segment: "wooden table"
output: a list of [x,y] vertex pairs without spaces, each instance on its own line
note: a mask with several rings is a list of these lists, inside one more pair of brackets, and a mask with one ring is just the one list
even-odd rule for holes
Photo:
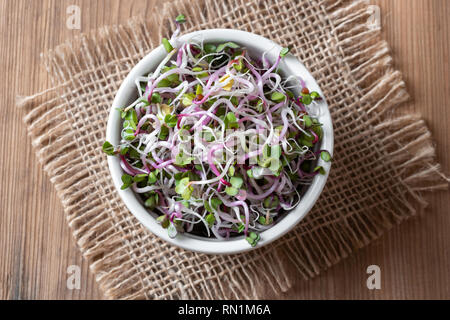
[[[121,23],[134,15],[149,13],[155,10],[158,1],[135,0],[32,0],[0,0],[0,63],[3,77],[0,83],[0,151],[0,184],[1,209],[0,236],[0,299],[98,299],[103,296],[72,238],[64,218],[63,210],[52,185],[36,158],[22,120],[22,112],[14,107],[16,94],[29,95],[48,87],[50,83],[45,71],[39,64],[39,53],[79,34],[104,25]],[[429,195],[430,205],[423,216],[414,218],[397,227],[382,238],[311,281],[298,280],[293,288],[281,296],[268,298],[329,299],[372,299],[450,298],[450,199],[448,191]],[[381,7],[383,35],[391,45],[396,66],[402,72],[414,100],[409,105],[409,109],[421,113],[432,130],[436,144],[438,159],[446,172],[450,173],[450,78],[449,74],[450,36],[450,0],[372,0]],[[382,290],[368,290],[366,286],[366,267],[372,264],[381,266]],[[81,30],[66,29],[67,7],[74,4],[80,6],[82,15]],[[81,266],[81,290],[69,290],[66,285],[67,269],[71,265]]]

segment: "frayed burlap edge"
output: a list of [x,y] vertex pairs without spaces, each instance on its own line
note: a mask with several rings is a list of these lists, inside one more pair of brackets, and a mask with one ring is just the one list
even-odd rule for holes
[[[119,207],[124,207],[117,199],[108,208],[96,193],[87,194],[86,189],[91,190],[97,167],[86,167],[85,162],[78,162],[88,143],[82,136],[74,140],[74,122],[67,114],[71,101],[68,97],[69,84],[63,81],[66,75],[57,66],[72,65],[75,59],[81,72],[83,60],[100,65],[107,54],[116,54],[114,62],[121,61],[128,67],[118,71],[110,80],[119,82],[147,49],[159,43],[161,32],[151,39],[144,39],[149,30],[161,30],[162,21],[147,22],[134,20],[125,26],[107,28],[64,45],[46,55],[48,69],[55,79],[55,88],[36,96],[21,99],[18,103],[26,112],[25,121],[39,160],[49,175],[63,203],[69,225],[84,256],[90,261],[91,268],[107,298],[260,298],[265,296],[258,288],[265,284],[275,291],[288,290],[295,275],[289,274],[280,259],[289,259],[305,279],[312,277],[376,238],[393,225],[416,213],[418,207],[427,205],[420,192],[447,188],[447,183],[442,180],[431,139],[431,134],[422,120],[416,116],[395,117],[387,113],[408,99],[400,73],[392,69],[387,44],[379,39],[379,31],[355,22],[369,17],[366,3],[325,1],[320,3],[325,22],[333,25],[333,45],[344,60],[342,64],[348,67],[348,81],[354,83],[361,96],[360,104],[369,104],[367,123],[386,147],[381,148],[389,155],[389,164],[396,167],[399,179],[398,208],[386,208],[386,213],[378,212],[367,217],[353,217],[350,228],[344,228],[338,224],[314,228],[312,223],[303,223],[290,234],[270,247],[247,254],[244,259],[239,255],[219,258],[185,252],[161,242],[139,226],[134,217],[114,216]],[[131,254],[140,250],[135,245],[150,241],[170,253],[169,257],[176,259],[186,254],[195,261],[203,261],[211,276],[181,275],[181,271],[189,270],[189,265],[179,269],[169,268],[166,275],[146,267],[139,257]],[[209,27],[208,19],[223,10],[231,10],[226,5],[214,4],[210,1],[190,3],[188,7],[182,0],[173,6],[165,6],[163,16],[171,17],[181,11],[198,23],[196,28]],[[81,60],[73,56],[79,45],[88,55]],[[246,271],[248,266],[266,271],[257,276]],[[217,262],[228,267],[221,270],[216,267]],[[148,276],[149,272],[160,273],[158,284],[158,275]],[[148,26],[143,29],[136,31],[136,26]],[[232,22],[220,27],[233,27]],[[135,236],[141,237],[138,243],[134,240]]]

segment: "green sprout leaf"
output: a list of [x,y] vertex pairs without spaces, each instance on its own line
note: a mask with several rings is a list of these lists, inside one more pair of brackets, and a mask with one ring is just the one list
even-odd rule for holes
[[156,193],[152,195],[144,202],[144,206],[150,209],[154,209],[157,205],[159,201],[159,197]]
[[148,184],[150,185],[156,183],[157,179],[157,172],[155,171],[153,171],[149,173],[148,178]]
[[219,207],[222,203],[222,202],[219,198],[215,197],[212,197],[210,201],[211,203],[211,207],[209,203],[209,202],[205,200],[204,202],[204,206],[207,211],[211,213],[214,213],[214,211],[217,211]]
[[289,98],[294,99],[294,95],[291,91],[287,90],[286,89],[286,93]]
[[279,204],[279,201],[278,196],[270,196],[266,198],[265,198],[263,202],[263,206],[267,209],[272,209],[276,208]]
[[164,229],[167,229],[169,226],[170,222],[168,218],[167,219],[166,215],[162,215],[160,216],[156,219],[161,225]]
[[133,159],[140,159],[140,155],[141,156],[139,152],[136,149],[132,148],[129,152],[129,157]]
[[[136,129],[136,126],[138,122],[137,114],[135,110],[136,109],[131,109],[127,111],[124,119],[126,120],[125,121],[128,121],[128,126],[130,126],[134,129]],[[126,127],[125,123],[124,123],[124,127]]]
[[151,97],[151,102],[154,103],[161,103],[162,101],[161,95],[158,93],[153,93]]
[[271,155],[270,153],[271,158],[279,159],[281,157],[282,151],[281,146],[277,144],[278,145],[271,146]]
[[298,140],[299,144],[309,147],[313,147],[312,140],[313,142],[314,137],[311,135],[309,135],[309,136],[304,133],[303,132]]
[[182,203],[182,204],[185,208],[189,208],[189,202],[185,200],[184,200],[180,202]]
[[322,175],[325,175],[326,173],[325,169],[321,166],[318,166],[314,168],[313,172],[318,172]]
[[179,74],[175,73],[173,74],[172,74],[166,77],[168,78],[165,78],[171,82],[172,83],[170,84],[175,83],[179,82]]
[[201,133],[201,137],[208,142],[211,142],[215,140],[214,135],[209,131],[203,130]]
[[122,187],[121,185],[121,190],[124,190],[128,188],[132,185],[133,181],[133,177],[131,175],[125,174],[123,175],[122,175],[121,179],[123,183]]
[[282,57],[282,58],[286,56],[289,52],[291,48],[290,47],[290,46],[286,47],[285,47],[281,49],[280,53],[280,57]]
[[[211,53],[215,53],[217,49],[217,47],[215,45],[211,44],[205,44],[204,47],[204,49],[207,54]],[[196,70],[194,70],[195,68],[191,69],[194,71]],[[199,71],[203,70],[200,68],[201,69],[197,71]],[[197,68],[199,68],[198,66]]]
[[239,189],[232,187],[228,187],[228,185],[225,189],[226,194],[228,194],[230,196],[235,196],[239,193]]
[[162,43],[166,51],[169,53],[173,50],[174,50],[173,46],[172,46],[167,38],[163,38],[162,41]]
[[150,105],[149,101],[143,98],[139,100],[141,101],[140,102],[144,104],[143,106],[145,107]]
[[183,172],[179,172],[175,174],[174,177],[176,182],[176,186],[179,182],[179,180],[180,180],[185,177],[187,177],[183,175]]
[[304,105],[309,105],[311,104],[313,99],[311,97],[309,94],[305,94],[301,96],[303,97],[302,98],[301,100]]
[[271,100],[275,102],[281,102],[285,100],[286,98],[286,97],[283,93],[279,92],[273,92],[271,95]]
[[110,156],[114,156],[115,155],[114,150],[114,146],[109,142],[107,141],[106,140],[102,146],[102,149],[106,154]]
[[133,177],[133,181],[137,183],[141,182],[147,179],[147,174],[139,174]]
[[130,129],[126,129],[122,131],[122,138],[128,141],[134,140],[135,139],[134,130]]
[[238,104],[238,98],[236,96],[232,96],[230,99],[230,102],[235,106],[239,105]]
[[313,123],[311,118],[309,118],[311,117],[307,115],[303,115],[303,119],[305,124],[306,129],[307,128],[311,127]]
[[184,15],[182,14],[181,14],[177,16],[175,20],[177,22],[181,24],[186,22],[186,19]]
[[122,119],[124,119],[126,115],[126,112],[122,109],[124,108],[118,108],[116,109],[120,112],[121,118]]
[[239,128],[239,127],[235,114],[232,112],[228,112],[225,117],[224,120],[224,124],[225,122],[226,129],[235,129]]
[[164,126],[161,126],[159,137],[160,140],[165,140],[169,134],[169,128],[163,125]]
[[193,187],[190,185],[189,184],[189,178],[187,177],[180,180],[179,180],[178,184],[175,189],[176,193],[180,194],[184,200],[189,200],[193,191]]
[[252,247],[255,247],[260,239],[260,235],[254,232],[250,232],[248,237],[246,237],[246,239]]
[[259,99],[255,107],[255,109],[259,112],[263,112],[264,103],[263,102],[261,99]]
[[135,123],[129,120],[126,120],[123,122],[123,126],[124,130],[135,130],[136,128],[136,127]]
[[326,162],[332,161],[331,160],[331,156],[329,152],[327,151],[322,151],[321,154],[321,158]]
[[167,66],[163,66],[162,71],[161,69],[161,73],[164,73],[176,68],[176,66],[170,66],[172,67]]
[[168,114],[166,114],[164,121],[167,125],[170,128],[174,128],[176,126],[178,119],[176,115]]
[[239,189],[242,187],[243,183],[243,179],[241,177],[237,177],[238,176],[234,177],[231,177],[230,182],[233,187]]
[[201,84],[197,84],[196,89],[196,95],[199,95],[203,93],[203,88]]
[[211,199],[212,208],[213,206],[214,210],[218,210],[219,206],[223,203],[219,198],[213,197]]
[[320,98],[320,94],[318,92],[314,91],[312,93],[311,91],[310,97],[314,100],[318,98]]
[[192,101],[194,100],[196,96],[195,93],[186,93],[184,94],[183,95],[182,104],[186,107],[192,105]]
[[140,159],[141,155],[140,154],[136,149],[132,148],[129,152],[129,157],[138,160],[136,159]]
[[157,85],[157,89],[158,88],[170,87],[172,83],[171,81],[166,78],[162,79]]
[[237,63],[233,64],[233,68],[238,71],[242,71],[242,70],[244,67],[243,59],[241,58],[239,58]]
[[225,48],[235,48],[233,49],[239,48],[239,45],[235,44],[237,43],[231,42],[228,42],[221,44],[217,47],[216,52],[219,53],[225,50]]
[[264,168],[268,168],[272,173],[273,175],[278,176],[280,175],[282,168],[282,162],[280,158],[282,154],[282,150],[280,145],[268,146],[270,145],[265,145],[263,150],[263,154],[258,158],[259,167],[252,167],[252,174],[255,179],[259,179],[264,171]]
[[184,166],[190,164],[191,164],[192,160],[194,160],[194,157],[189,157],[185,156],[182,150],[176,155],[175,160],[175,164],[180,166]]
[[281,173],[282,167],[282,161],[279,160],[281,159],[274,158],[270,158],[271,161],[270,162],[269,170],[271,171],[273,175],[278,177]]
[[250,232],[249,234],[250,238],[253,238],[251,239],[255,240],[259,238],[259,235],[258,234],[254,232]]
[[271,217],[269,217],[268,221],[265,216],[261,216],[258,218],[258,222],[263,225],[269,225],[273,223],[273,218]]
[[128,152],[129,151],[129,147],[120,147],[120,154],[122,155],[126,155]]
[[209,214],[205,217],[206,222],[208,223],[209,227],[212,227],[214,223],[216,220],[214,214],[211,213]]
[[[321,126],[321,125],[314,124],[312,127],[312,130],[316,133],[319,138],[319,141],[321,141],[323,137],[323,130]],[[315,118],[313,121],[314,122]]]
[[225,189],[225,191],[228,195],[232,196],[236,196],[239,192],[239,190],[242,186],[243,184],[243,180],[241,177],[233,176],[232,178],[231,176],[230,182],[232,186],[231,187],[227,186]]

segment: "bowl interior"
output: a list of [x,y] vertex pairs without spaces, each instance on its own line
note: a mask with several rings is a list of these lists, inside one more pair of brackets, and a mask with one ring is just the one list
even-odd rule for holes
[[[242,252],[254,249],[242,236],[225,241],[188,234],[179,234],[173,239],[169,237],[166,231],[156,222],[155,217],[150,214],[131,189],[121,190],[121,177],[123,172],[120,166],[120,160],[116,157],[108,157],[108,163],[115,186],[127,207],[138,220],[153,233],[162,239],[185,249],[210,254],[226,254]],[[137,77],[147,74],[156,68],[166,55],[165,50],[161,45],[143,58],[132,70],[122,84],[116,96],[111,109],[108,121],[106,139],[114,145],[120,144],[121,118],[116,109],[128,105],[135,100],[137,96],[136,87],[134,81]],[[228,29],[210,29],[187,34],[180,37],[179,41],[183,42],[190,39],[212,43],[231,41],[246,47],[250,55],[254,57],[260,57],[263,52],[267,52],[266,56],[270,62],[274,62],[281,47],[275,43],[263,37],[243,31]],[[260,247],[280,237],[293,228],[310,210],[319,196],[326,182],[331,164],[319,159],[317,163],[325,168],[327,175],[317,175],[307,189],[297,207],[279,219],[276,224],[269,229],[261,233],[261,239],[255,248]],[[293,75],[300,76],[305,82],[309,89],[323,94],[315,80],[303,65],[293,55],[287,55],[280,64],[280,68],[284,76]],[[326,101],[324,98],[318,105],[319,114],[318,119],[323,125],[323,139],[320,148],[327,150],[332,154],[333,148],[333,134],[331,118]],[[296,95],[298,91],[293,90]]]

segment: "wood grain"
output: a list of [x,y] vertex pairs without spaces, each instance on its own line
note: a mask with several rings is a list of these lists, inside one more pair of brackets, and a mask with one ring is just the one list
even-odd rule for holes
[[[130,0],[22,0],[16,1],[0,0],[0,64],[3,76],[0,82],[0,136],[0,169],[2,181],[0,188],[0,299],[101,299],[102,295],[93,277],[75,245],[65,221],[62,207],[49,180],[36,158],[22,121],[21,111],[15,108],[16,95],[29,95],[52,85],[40,62],[39,54],[74,36],[107,24],[122,23],[133,15],[148,14],[157,9],[160,1]],[[279,296],[269,296],[265,298],[327,299],[450,299],[450,199],[448,191],[429,195],[430,204],[424,215],[412,219],[397,227],[380,239],[311,281],[298,280],[292,289]],[[391,46],[396,68],[403,72],[409,91],[414,99],[406,108],[410,111],[421,113],[432,130],[436,144],[438,158],[446,173],[450,172],[450,107],[449,45],[450,41],[450,0],[372,0],[381,7],[383,34]],[[372,264],[380,265],[382,273],[382,289],[373,291],[366,289],[366,267]],[[66,7],[74,4],[80,6],[82,15],[81,31],[66,29]],[[67,269],[71,265],[81,266],[81,290],[69,290],[66,285]]]

